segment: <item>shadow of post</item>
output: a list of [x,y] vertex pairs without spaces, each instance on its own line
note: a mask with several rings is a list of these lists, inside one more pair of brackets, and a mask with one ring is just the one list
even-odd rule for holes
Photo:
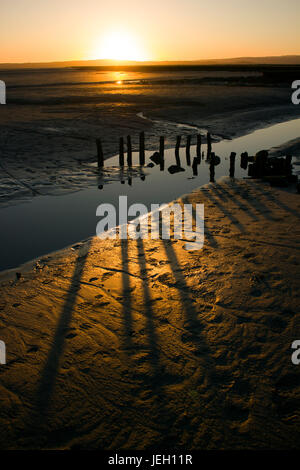
[[[206,222],[204,227],[205,233],[205,238],[212,247],[215,248],[218,246],[218,243],[211,230],[208,227]],[[193,203],[189,200],[188,196],[183,196],[181,199],[183,204],[190,205],[188,204],[192,204]],[[196,222],[195,215],[192,210],[191,213],[193,219],[194,225]],[[185,209],[187,210],[187,205]]]
[[202,335],[201,336],[202,325],[195,307],[193,299],[191,298],[190,289],[182,272],[182,269],[171,241],[162,239],[163,246],[169,262],[169,264],[176,282],[176,286],[181,300],[181,304],[184,310],[186,323],[184,324],[188,334],[186,339],[196,346],[196,351],[195,353],[197,357],[205,356],[205,360],[207,360],[207,370],[210,375],[214,375],[214,362],[210,354],[208,345]]
[[150,355],[149,356],[152,369],[154,375],[157,375],[159,371],[159,361],[157,345],[157,341],[155,332],[154,321],[154,313],[151,305],[152,301],[150,292],[148,284],[147,271],[145,256],[144,247],[142,239],[137,239],[138,258],[139,264],[140,274],[143,279],[143,291],[144,303],[146,318],[146,327],[147,335],[149,342]]
[[[241,210],[245,212],[251,218],[255,221],[259,220],[255,213],[254,212],[249,202],[244,199],[242,200],[238,198],[238,196],[242,197],[241,196],[235,189],[231,183],[230,189],[231,188],[232,189],[232,193],[229,192],[229,190],[225,189],[224,185],[223,185],[216,183],[214,190],[219,199],[223,200],[225,199],[231,202],[237,207]],[[244,201],[248,202],[248,206],[246,205]]]
[[[271,221],[274,220],[272,215],[272,211],[264,204],[261,198],[257,199],[256,201],[250,197],[248,197],[249,195],[247,191],[243,188],[238,180],[236,180],[234,184],[232,182],[229,186],[229,183],[226,183],[227,187],[232,189],[233,193],[232,198],[236,198],[238,196],[251,207],[254,211],[256,210],[259,214],[261,216]],[[247,211],[248,213],[248,208]]]
[[288,206],[288,205],[281,201],[277,199],[275,194],[265,190],[261,185],[257,184],[256,183],[255,190],[256,190],[266,199],[272,203],[273,203],[279,208],[296,217],[296,218],[300,218],[300,217],[299,213],[294,210]]
[[143,239],[136,239],[137,245],[140,274],[143,280],[142,291],[143,289],[144,311],[146,318],[146,334],[148,341],[149,354],[146,357],[145,361],[149,363],[151,370],[150,383],[146,375],[147,384],[150,388],[155,399],[152,411],[158,418],[156,424],[160,435],[159,439],[155,445],[155,450],[160,449],[170,449],[177,445],[180,434],[178,429],[174,424],[178,418],[170,409],[169,404],[169,400],[165,392],[164,387],[180,380],[177,375],[171,374],[166,371],[163,365],[160,361],[160,355],[155,327],[154,314],[150,289],[148,283],[148,279],[147,269]]
[[[41,415],[46,415],[55,384],[56,377],[59,371],[60,362],[63,355],[65,342],[66,333],[68,329],[72,319],[73,308],[75,304],[78,292],[80,288],[80,280],[82,276],[88,255],[88,248],[86,252],[82,257],[79,252],[78,255],[67,296],[58,322],[51,347],[45,364],[41,374],[41,377],[37,392],[36,405],[36,411]],[[89,248],[91,242],[84,246]]]
[[212,192],[216,189],[212,186],[211,185],[211,190],[207,192],[207,197],[212,203],[216,205],[219,210],[233,223],[240,232],[244,233],[245,231],[244,227],[240,220],[239,220],[228,210],[226,208],[215,196]]
[[131,292],[130,280],[129,269],[128,246],[128,239],[120,239],[121,246],[122,268],[122,296],[123,302],[122,313],[124,332],[124,348],[126,351],[131,353],[133,349],[132,338],[132,318],[131,309],[132,305]]

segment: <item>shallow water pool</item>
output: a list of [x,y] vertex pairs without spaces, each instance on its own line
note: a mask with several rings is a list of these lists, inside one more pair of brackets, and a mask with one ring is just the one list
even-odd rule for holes
[[[1,247],[0,270],[13,268],[30,260],[67,246],[94,235],[97,222],[96,209],[99,204],[108,202],[118,207],[118,199],[120,195],[128,195],[128,205],[139,202],[144,204],[150,209],[150,205],[156,203],[167,203],[209,182],[210,177],[209,166],[205,159],[207,145],[202,145],[204,156],[197,168],[197,175],[193,175],[192,167],[187,165],[185,148],[180,148],[180,163],[184,171],[174,174],[168,171],[169,166],[176,164],[174,149],[165,150],[165,162],[163,172],[158,164],[152,168],[146,167],[153,152],[146,152],[146,166],[138,167],[138,153],[133,153],[133,170],[128,172],[126,167],[123,172],[118,169],[119,161],[118,155],[105,161],[105,169],[95,177],[95,187],[62,196],[36,196],[29,202],[5,208],[0,210],[1,224],[0,241]],[[299,137],[300,118],[271,126],[232,140],[224,140],[214,144],[212,150],[222,159],[215,169],[215,179],[229,175],[229,156],[231,152],[237,152],[235,177],[240,178],[247,176],[247,171],[240,168],[240,153],[246,151],[251,155],[264,148],[270,148]],[[191,145],[191,164],[196,154],[196,147]]]

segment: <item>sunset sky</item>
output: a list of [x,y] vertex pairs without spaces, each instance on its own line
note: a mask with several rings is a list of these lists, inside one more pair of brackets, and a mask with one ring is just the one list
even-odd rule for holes
[[160,60],[188,60],[248,56],[263,56],[293,54],[300,54],[300,0],[134,0],[0,0],[0,62],[32,62],[91,59]]

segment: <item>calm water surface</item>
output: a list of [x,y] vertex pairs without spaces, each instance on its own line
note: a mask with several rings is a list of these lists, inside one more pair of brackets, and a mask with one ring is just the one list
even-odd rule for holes
[[[209,182],[209,166],[204,157],[198,167],[198,175],[194,176],[191,167],[187,166],[185,149],[181,148],[180,152],[181,166],[186,170],[176,174],[170,174],[168,168],[175,163],[174,149],[166,150],[164,171],[160,171],[160,166],[137,168],[131,179],[112,167],[118,167],[118,156],[105,161],[106,174],[110,171],[119,173],[120,180],[106,184],[100,174],[95,180],[95,187],[62,196],[36,196],[29,202],[6,208],[0,209],[1,224],[0,241],[1,247],[0,266],[1,270],[15,267],[25,262],[62,248],[94,235],[97,222],[96,209],[99,204],[109,202],[117,208],[119,195],[128,195],[128,205],[139,202],[144,204],[150,209],[151,203],[167,203]],[[223,141],[213,144],[213,150],[221,159],[220,164],[215,167],[215,179],[229,175],[229,156],[232,151],[237,152],[235,177],[240,178],[247,176],[247,171],[241,169],[239,154],[247,150],[250,156],[259,150],[276,146],[299,136],[300,118],[259,130],[251,134],[228,141]],[[191,162],[196,154],[196,147],[191,146]],[[138,165],[138,154],[133,152],[133,164]],[[146,152],[146,165],[150,162],[149,158],[154,152]],[[206,145],[201,149],[206,153]],[[99,190],[99,185],[104,187]]]

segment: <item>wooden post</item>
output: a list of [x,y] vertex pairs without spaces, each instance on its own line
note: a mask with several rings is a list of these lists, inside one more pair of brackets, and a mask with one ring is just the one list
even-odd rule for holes
[[129,136],[127,136],[127,163],[130,168],[132,165],[132,152],[131,137]]
[[198,159],[195,157],[194,156],[192,167],[193,171],[193,175],[196,176],[198,175],[197,166],[198,168]]
[[256,173],[258,178],[262,178],[263,177],[265,173],[268,156],[268,151],[264,150],[260,150],[255,156],[255,161]]
[[213,153],[211,153],[210,158],[210,182],[214,182],[215,180],[215,154]]
[[201,158],[201,135],[199,134],[197,134],[197,154],[196,152],[199,162]]
[[209,132],[207,134],[207,159],[209,159],[211,154],[212,147],[211,140],[211,136]]
[[181,136],[177,136],[175,151],[176,156],[178,155],[179,157],[179,152],[181,140]]
[[292,164],[292,156],[290,155],[286,155],[285,160],[285,170],[287,175],[291,174]]
[[165,140],[164,136],[160,136],[160,146],[159,150],[160,160],[160,171],[164,171],[164,163],[165,165],[164,158],[164,144]]
[[164,136],[160,136],[160,146],[159,150],[161,162],[162,161],[164,160],[164,144],[165,140]]
[[120,167],[124,167],[124,141],[123,137],[120,137],[119,144],[119,163]]
[[191,165],[190,154],[191,138],[191,136],[189,135],[187,136],[186,153],[186,158],[187,166],[190,166]]
[[230,157],[230,171],[229,173],[230,177],[234,177],[235,173],[235,160],[236,154],[235,152],[231,152]]
[[248,154],[247,152],[243,152],[241,155],[241,165],[240,163],[241,168],[246,170],[248,165]]
[[139,152],[139,158],[140,164],[142,167],[145,163],[145,136],[144,132],[141,132],[140,134],[139,141],[140,145]]
[[103,167],[104,163],[104,159],[101,140],[99,137],[97,140],[96,138],[97,153],[98,165],[99,169],[101,167]]

